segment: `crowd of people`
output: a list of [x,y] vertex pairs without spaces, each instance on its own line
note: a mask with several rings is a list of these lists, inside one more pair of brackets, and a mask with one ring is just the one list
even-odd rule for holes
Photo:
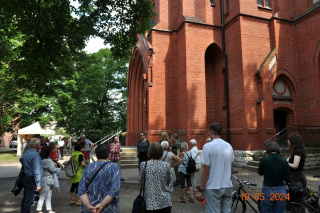
[[[161,141],[150,143],[145,133],[140,132],[140,139],[137,144],[137,156],[139,160],[139,182],[144,185],[145,192],[146,212],[171,212],[172,200],[170,193],[174,190],[174,186],[180,186],[181,196],[175,199],[183,204],[187,202],[194,203],[196,199],[206,204],[206,211],[211,213],[220,212],[230,212],[232,200],[232,164],[235,158],[232,146],[227,142],[220,138],[222,129],[219,123],[212,123],[208,129],[209,141],[203,146],[201,156],[197,147],[197,141],[193,138],[188,143],[179,141],[178,135],[173,134],[170,139],[166,132],[161,133]],[[37,204],[37,212],[41,213],[45,202],[47,212],[54,213],[51,204],[52,190],[59,187],[58,178],[60,171],[58,159],[63,159],[64,147],[68,148],[67,152],[74,160],[76,174],[70,178],[70,205],[82,206],[81,212],[119,212],[119,200],[120,182],[125,180],[121,177],[120,167],[121,163],[121,145],[117,136],[110,145],[102,144],[97,146],[95,150],[97,161],[90,163],[90,153],[95,145],[83,135],[78,140],[72,151],[72,137],[61,139],[60,147],[54,142],[47,143],[44,137],[29,139],[24,149],[24,153],[20,160],[25,172],[24,181],[24,193],[21,205],[21,212],[30,212],[31,206],[34,202],[35,192],[39,192],[39,200]],[[278,212],[284,212],[286,200],[279,200],[271,201],[269,196],[273,193],[286,193],[285,182],[292,183],[300,182],[306,187],[306,178],[303,172],[304,163],[307,156],[306,150],[301,137],[297,134],[291,134],[288,141],[290,155],[289,159],[283,159],[279,156],[281,147],[275,142],[269,142],[266,146],[267,157],[262,158],[259,165],[258,173],[264,177],[262,192],[267,197],[261,203],[261,213]],[[196,168],[195,172],[189,173],[187,168],[191,158],[195,160]],[[196,178],[201,171],[201,184],[197,189]]]
[[[200,159],[196,140],[192,139],[188,142],[180,142],[177,134],[172,134],[171,141],[166,131],[161,134],[161,140],[159,143],[155,142],[150,144],[144,133],[140,133],[140,139],[137,145],[137,149],[139,161],[139,179],[141,184],[145,184],[145,192],[146,212],[171,212],[172,200],[170,193],[174,186],[180,186],[181,194],[177,201],[183,203],[189,202],[194,204],[194,193],[196,193],[196,198],[200,201],[206,200],[206,206],[207,212],[230,212],[231,208],[231,201],[232,183],[230,178],[232,173],[232,163],[234,159],[233,149],[230,144],[221,139],[220,136],[222,129],[219,123],[214,123],[209,126],[208,133],[210,140],[204,145]],[[190,173],[186,172],[191,158],[195,160],[195,172]],[[197,172],[201,171],[202,166],[201,179],[201,184],[199,188],[196,187],[196,180]],[[206,190],[205,197],[203,191]],[[172,181],[175,177],[175,182]]]

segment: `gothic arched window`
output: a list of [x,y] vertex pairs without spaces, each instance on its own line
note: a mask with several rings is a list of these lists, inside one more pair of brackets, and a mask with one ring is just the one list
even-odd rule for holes
[[271,2],[270,1],[272,0],[257,0],[258,7],[259,6],[264,7],[271,8]]

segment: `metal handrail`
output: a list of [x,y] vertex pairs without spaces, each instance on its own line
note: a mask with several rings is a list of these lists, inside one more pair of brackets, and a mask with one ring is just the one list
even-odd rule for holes
[[[270,138],[266,141],[263,143],[265,144],[269,142],[274,138],[276,137],[290,128],[292,129],[294,127],[300,127],[315,128],[320,128],[320,126],[313,126],[297,125],[289,125],[289,126],[279,132]],[[279,140],[286,136],[287,135],[283,135],[279,138],[276,139]]]
[[[118,131],[118,132],[112,135],[108,138],[106,139],[102,142],[99,143],[101,144],[105,143],[111,139],[115,136],[120,134],[122,131]],[[96,148],[96,147],[97,146],[93,147]],[[95,144],[98,142],[94,143]],[[112,133],[111,132],[111,134],[112,134]],[[110,134],[109,133],[109,135],[110,135]],[[108,145],[109,145],[109,144],[108,143]]]
[[293,126],[294,125],[289,125],[289,126],[279,132],[270,138],[266,141],[263,143],[265,144],[271,141],[272,139],[280,134],[285,131],[289,128]]
[[99,143],[99,142],[104,140],[105,138],[109,137],[111,137],[109,136],[113,134],[111,133],[106,136],[95,142],[94,144]]

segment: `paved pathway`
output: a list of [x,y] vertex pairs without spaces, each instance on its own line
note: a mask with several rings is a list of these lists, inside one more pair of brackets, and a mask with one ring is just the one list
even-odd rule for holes
[[[15,198],[10,192],[21,167],[21,163],[11,163],[9,164],[0,164],[0,212],[19,212],[20,202],[22,198],[22,193]],[[133,201],[138,194],[140,186],[138,184],[138,169],[136,168],[121,169],[122,176],[126,181],[121,183],[120,202],[120,213],[130,213],[131,211]],[[52,199],[53,208],[57,213],[64,212],[80,212],[80,207],[71,206],[68,204],[69,200],[69,192],[70,186],[69,179],[63,171],[59,176],[61,193],[55,192]],[[172,212],[177,213],[191,213],[195,212],[198,213],[205,212],[205,205],[200,204],[200,202],[181,204],[183,203],[176,202],[180,195],[180,191],[179,187],[175,187],[174,190],[171,194],[173,203]],[[233,168],[239,172],[235,175],[239,178],[258,185],[257,187],[250,187],[249,192],[254,195],[254,193],[260,192],[262,187],[263,177],[261,177],[255,172],[248,171],[240,168]],[[317,185],[320,185],[320,180],[312,177],[314,175],[320,172],[315,170],[306,171],[308,182],[316,192],[318,189]],[[200,174],[197,172],[197,184],[200,185]],[[63,162],[68,159],[67,155],[64,160],[59,162]],[[233,179],[234,186],[237,182]],[[35,212],[35,207],[33,207],[32,212]]]
[[[15,198],[10,191],[11,191],[14,185],[17,176],[19,172],[21,167],[21,163],[11,163],[9,164],[0,164],[0,212],[3,213],[13,212],[16,213],[20,212],[20,203],[22,199],[22,192]],[[120,213],[131,213],[132,209],[132,205],[134,200],[139,193],[140,189],[140,185],[138,183],[138,168],[133,168],[129,169],[121,169],[122,176],[126,181],[121,183],[120,198]],[[53,210],[59,213],[67,213],[80,212],[82,207],[70,206],[69,203],[69,191],[71,184],[69,183],[69,179],[63,171],[59,176],[60,184],[60,193],[56,191],[53,194],[52,202]],[[171,194],[173,204],[172,208],[172,212],[179,213],[195,213],[193,212],[201,213],[205,213],[205,205],[204,205],[197,201],[194,203],[190,203],[188,202],[184,204],[177,201],[180,195],[180,188],[176,186]],[[36,212],[36,207],[32,207],[32,212]],[[62,162],[68,159],[66,156]],[[45,207],[42,208],[43,212],[45,212]]]

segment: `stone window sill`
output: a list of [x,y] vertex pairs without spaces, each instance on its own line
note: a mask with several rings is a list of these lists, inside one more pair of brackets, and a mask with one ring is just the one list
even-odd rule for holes
[[258,9],[269,11],[271,11],[273,10],[269,7],[263,7],[262,5],[258,5]]

